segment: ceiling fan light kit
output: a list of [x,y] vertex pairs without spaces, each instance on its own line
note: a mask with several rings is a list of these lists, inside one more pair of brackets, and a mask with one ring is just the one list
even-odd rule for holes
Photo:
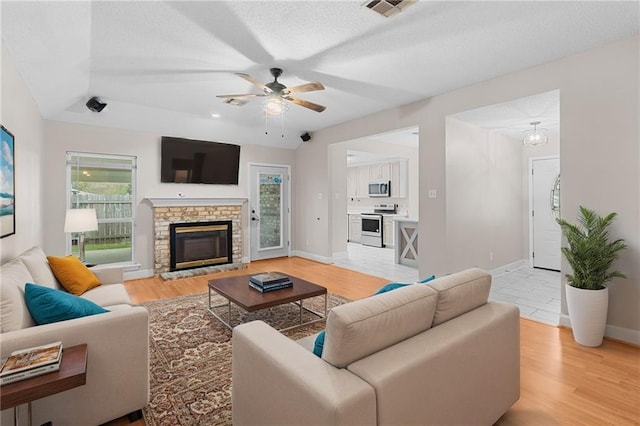
[[542,123],[539,121],[535,121],[530,123],[533,127],[532,129],[526,130],[524,136],[522,140],[523,145],[528,147],[532,147],[547,144],[549,139],[547,135],[543,132],[547,129],[539,128],[537,126]]
[[276,97],[269,97],[269,99],[264,102],[264,112],[269,115],[278,115],[282,114],[287,111],[289,107],[287,103],[283,99]]
[[324,86],[319,82],[311,82],[292,87],[289,87],[277,81],[284,71],[280,68],[271,68],[270,73],[274,77],[274,81],[265,84],[244,73],[236,73],[236,75],[252,84],[263,91],[263,93],[255,93],[220,95],[216,96],[224,99],[231,99],[231,101],[225,100],[225,103],[233,104],[238,101],[254,97],[267,97],[271,98],[265,103],[265,112],[271,115],[280,114],[287,110],[284,107],[280,112],[276,112],[280,107],[276,105],[279,101],[280,106],[285,104],[285,101],[318,112],[324,111],[326,107],[309,101],[291,96],[293,94],[324,90]]

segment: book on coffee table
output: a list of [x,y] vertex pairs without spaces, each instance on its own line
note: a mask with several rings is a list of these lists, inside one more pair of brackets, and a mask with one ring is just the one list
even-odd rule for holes
[[272,285],[291,281],[288,276],[278,272],[267,272],[269,273],[264,273],[256,275],[250,276],[250,282],[263,287],[268,285]]
[[249,286],[254,289],[262,293],[264,293],[281,289],[288,288],[292,287],[293,285],[292,281],[288,280],[288,281],[270,284],[267,284],[263,286],[255,283],[250,280],[249,282]]
[[59,370],[62,356],[62,342],[56,342],[50,344],[21,350],[12,352],[10,356],[2,361],[0,373],[0,385],[6,384],[51,372]]

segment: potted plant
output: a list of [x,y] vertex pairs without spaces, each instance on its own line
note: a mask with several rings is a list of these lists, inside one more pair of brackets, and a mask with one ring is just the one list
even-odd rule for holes
[[593,347],[602,345],[606,324],[608,303],[608,289],[604,284],[616,277],[626,278],[622,272],[612,269],[612,265],[616,260],[620,251],[627,247],[623,239],[609,241],[608,228],[618,213],[611,213],[604,217],[580,205],[580,212],[577,225],[572,224],[563,219],[557,219],[566,237],[568,246],[560,248],[572,269],[573,274],[566,274],[567,281],[566,292],[568,310],[574,337],[578,344]]

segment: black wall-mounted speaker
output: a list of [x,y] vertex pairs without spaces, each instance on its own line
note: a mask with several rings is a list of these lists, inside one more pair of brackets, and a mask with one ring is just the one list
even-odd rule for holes
[[300,136],[303,142],[307,142],[310,141],[311,137],[311,135],[307,132],[306,132],[301,135]]
[[89,110],[100,113],[107,105],[107,103],[102,103],[98,97],[92,97],[87,101],[86,105]]

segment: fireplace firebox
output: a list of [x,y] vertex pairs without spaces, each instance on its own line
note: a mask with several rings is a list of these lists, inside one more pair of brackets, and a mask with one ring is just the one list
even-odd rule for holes
[[212,222],[194,222],[170,224],[170,270],[172,271],[232,263],[233,259],[232,244],[232,221],[214,221]]

